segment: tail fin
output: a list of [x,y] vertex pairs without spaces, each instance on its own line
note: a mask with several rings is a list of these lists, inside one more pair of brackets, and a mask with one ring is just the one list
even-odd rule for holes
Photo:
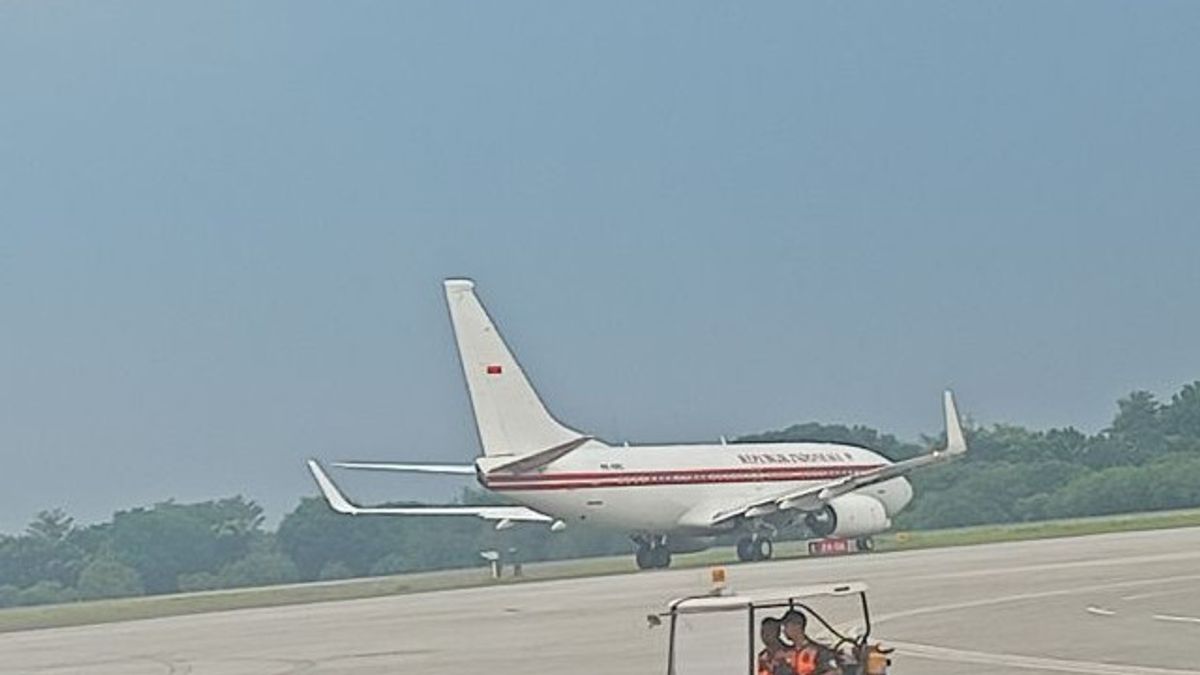
[[548,412],[475,294],[473,281],[462,279],[449,279],[444,282],[447,301],[484,455],[524,455],[569,443],[580,438],[582,434],[561,424]]

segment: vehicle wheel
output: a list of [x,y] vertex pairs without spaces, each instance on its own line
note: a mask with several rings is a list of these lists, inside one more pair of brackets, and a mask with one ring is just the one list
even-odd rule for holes
[[669,567],[671,562],[671,551],[667,546],[663,545],[652,548],[652,555],[655,568],[664,569]]
[[875,550],[875,543],[872,537],[862,537],[857,540],[857,547],[860,552],[869,552]]
[[754,541],[748,537],[738,539],[736,546],[738,560],[742,562],[747,562],[755,560]]
[[647,546],[638,546],[635,554],[635,558],[638,568],[642,570],[646,570],[655,567],[655,558],[654,554],[655,550]]
[[773,543],[771,539],[763,537],[753,541],[753,552],[755,560],[768,560],[772,558],[773,554]]

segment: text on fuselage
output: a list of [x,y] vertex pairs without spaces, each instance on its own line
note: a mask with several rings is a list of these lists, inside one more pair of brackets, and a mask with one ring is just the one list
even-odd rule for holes
[[781,453],[738,453],[738,458],[742,464],[796,464],[852,462],[854,458],[850,452],[831,451],[819,451],[815,452]]

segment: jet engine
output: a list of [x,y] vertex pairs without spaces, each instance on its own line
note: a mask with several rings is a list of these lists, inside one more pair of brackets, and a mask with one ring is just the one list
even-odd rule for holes
[[805,517],[805,523],[809,530],[817,537],[853,538],[871,535],[885,531],[891,527],[891,523],[883,504],[878,500],[866,495],[848,494],[833,499],[820,510],[809,512]]

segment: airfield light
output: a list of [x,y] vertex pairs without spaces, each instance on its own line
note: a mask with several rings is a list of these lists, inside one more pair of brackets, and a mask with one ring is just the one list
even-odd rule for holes
[[718,595],[723,593],[726,589],[727,573],[725,568],[721,566],[710,568],[710,578],[713,594]]

